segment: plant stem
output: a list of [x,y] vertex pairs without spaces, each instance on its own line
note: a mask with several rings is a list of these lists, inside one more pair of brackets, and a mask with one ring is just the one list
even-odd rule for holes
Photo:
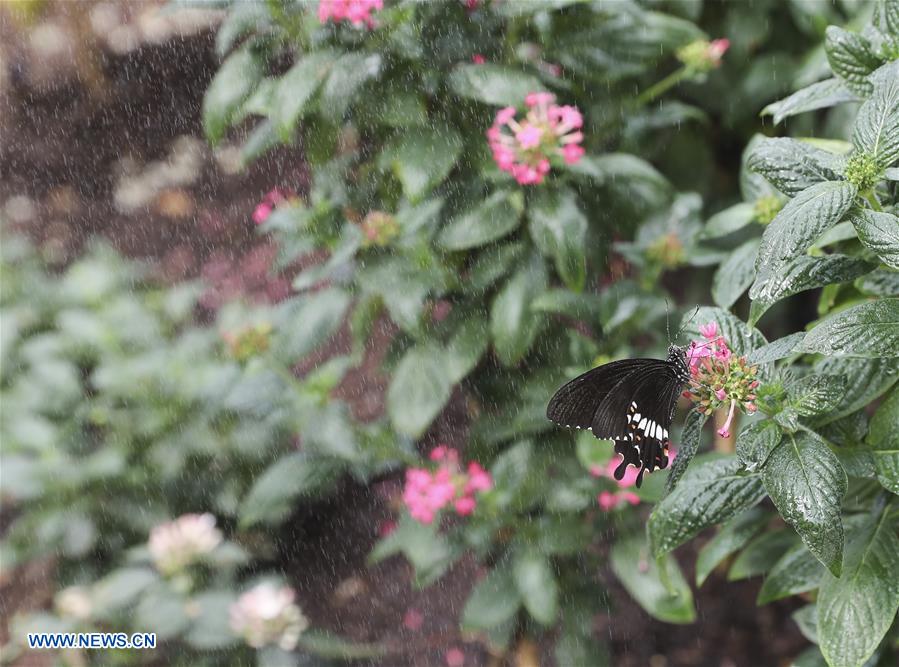
[[883,209],[872,189],[868,189],[862,196],[868,201],[874,211],[882,212]]
[[639,108],[654,100],[659,96],[680,82],[684,79],[689,77],[690,71],[685,65],[643,91],[635,100],[635,106]]

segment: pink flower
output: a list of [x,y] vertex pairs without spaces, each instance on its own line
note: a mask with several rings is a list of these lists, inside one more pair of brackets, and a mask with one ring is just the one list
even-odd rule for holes
[[622,479],[620,480],[615,480],[614,473],[620,462],[614,455],[611,460],[606,464],[604,476],[615,481],[618,486],[622,488],[626,488],[634,486],[639,472],[639,468],[632,466],[628,466]]
[[241,636],[250,647],[261,648],[270,644],[276,644],[285,651],[290,651],[295,648],[301,634],[308,626],[308,621],[295,602],[295,591],[288,587],[276,587],[270,583],[263,583],[243,594],[229,609],[229,620],[231,629],[236,635]]
[[719,400],[723,401],[726,397],[726,393],[724,389],[720,388],[715,390],[715,394],[718,399]]
[[320,23],[324,24],[330,20],[335,23],[346,21],[357,27],[365,24],[369,29],[375,26],[374,18],[370,15],[372,11],[383,9],[383,0],[319,0],[318,11],[318,16]]
[[601,491],[597,498],[599,506],[602,511],[609,512],[618,506],[619,500],[617,495],[607,491]]
[[585,153],[585,151],[581,146],[572,143],[564,146],[562,150],[565,163],[571,165],[577,163]]
[[474,54],[472,57],[472,62],[475,64],[484,64],[486,61],[485,57],[481,54]]
[[258,225],[263,224],[267,219],[271,213],[272,207],[266,203],[261,203],[256,206],[252,215],[253,222]]
[[626,502],[631,505],[637,505],[641,502],[640,498],[636,494],[632,492],[623,491],[619,493],[619,497]]
[[717,335],[718,330],[717,323],[712,321],[704,325],[699,325],[699,331],[702,336],[708,340],[713,340]]
[[274,188],[265,194],[259,204],[255,208],[251,218],[257,225],[262,224],[268,219],[273,210],[296,199],[296,195],[292,191],[279,188]]
[[710,57],[716,64],[720,62],[723,56],[729,48],[730,44],[729,40],[725,38],[721,38],[712,41],[709,46],[708,51]]
[[391,520],[386,520],[381,522],[378,530],[379,536],[383,538],[388,536],[393,533],[396,529],[396,522]]
[[736,401],[732,400],[730,403],[730,406],[727,418],[724,425],[717,431],[718,435],[724,438],[730,438],[730,427],[731,427],[735,411]]
[[403,493],[403,501],[413,518],[423,523],[431,523],[440,511],[451,504],[459,516],[467,516],[474,512],[477,502],[474,494],[492,489],[492,477],[476,462],[469,462],[466,473],[460,470],[458,450],[442,445],[435,448],[429,458],[440,465],[434,472],[418,468],[409,468],[406,472],[406,482]]
[[448,649],[445,654],[445,659],[447,667],[463,667],[465,660],[465,654],[461,649],[454,647],[455,648]]
[[506,107],[497,112],[494,123],[486,133],[494,159],[499,169],[509,174],[521,185],[534,185],[542,183],[552,167],[551,160],[560,158],[566,164],[574,164],[582,158],[585,152],[581,144],[584,138],[579,129],[583,124],[583,118],[577,107],[555,105],[555,95],[547,92],[531,92],[524,98],[527,111],[521,120],[516,120],[517,110],[513,107]]
[[148,543],[148,549],[158,570],[166,576],[180,572],[214,550],[222,542],[222,534],[216,527],[216,519],[211,513],[202,514],[186,514],[173,521],[157,525],[151,530]]
[[405,613],[403,619],[403,625],[407,630],[417,631],[422,627],[424,620],[423,614],[417,609],[413,607],[409,607]]

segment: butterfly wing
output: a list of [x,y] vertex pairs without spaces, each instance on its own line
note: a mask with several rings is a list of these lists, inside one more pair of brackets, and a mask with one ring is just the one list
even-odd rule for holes
[[669,360],[647,359],[626,360],[605,365],[592,370],[571,381],[556,392],[547,409],[547,415],[552,421],[564,426],[590,429],[597,438],[615,440],[615,452],[624,457],[615,472],[616,479],[622,479],[629,463],[639,467],[637,486],[641,485],[644,472],[666,467],[668,462],[669,431],[677,398],[685,377],[680,365]]
[[[599,406],[608,395],[624,378],[642,368],[644,364],[660,362],[653,359],[631,359],[612,362],[590,370],[568,382],[555,393],[547,407],[547,418],[562,427],[592,429]],[[612,434],[593,433],[598,437],[612,437]]]

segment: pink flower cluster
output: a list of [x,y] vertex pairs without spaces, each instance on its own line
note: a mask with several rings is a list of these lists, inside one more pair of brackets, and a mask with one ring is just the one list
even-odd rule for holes
[[696,40],[679,49],[676,56],[687,67],[697,72],[707,72],[720,66],[723,57],[730,46],[730,41],[726,39],[717,39],[710,42],[705,40]]
[[294,590],[286,586],[276,586],[268,581],[258,585],[243,594],[229,607],[229,623],[232,631],[250,646],[258,649],[270,644],[275,644],[285,651],[291,651],[295,648],[302,633],[310,624],[296,603]]
[[439,464],[437,469],[433,472],[423,468],[411,468],[406,471],[406,480],[403,496],[403,500],[413,518],[422,523],[430,524],[440,510],[452,503],[457,514],[464,516],[471,514],[476,507],[475,493],[489,490],[493,486],[491,475],[476,462],[470,462],[464,472],[460,468],[458,450],[442,445],[437,447],[431,452],[430,459]]
[[258,225],[263,224],[274,210],[296,198],[296,196],[293,192],[279,188],[274,188],[268,192],[258,204],[254,210],[252,216],[253,221]]
[[579,161],[584,154],[582,146],[583,134],[580,129],[583,125],[583,118],[579,110],[573,106],[555,104],[555,96],[547,92],[535,92],[527,95],[525,99],[527,109],[524,119],[516,120],[518,110],[513,106],[506,107],[497,112],[494,123],[486,133],[494,160],[501,170],[510,174],[522,185],[540,184],[550,170],[552,158],[561,157],[566,164],[573,164]]
[[370,29],[375,26],[375,21],[371,15],[371,11],[383,9],[383,0],[320,0],[318,8],[318,18],[323,25],[330,20],[335,23],[346,21],[357,27],[364,24]]
[[621,489],[615,492],[603,491],[598,494],[597,499],[600,508],[603,512],[608,512],[625,505],[636,505],[640,503],[640,498],[634,493],[623,489],[635,486],[639,468],[629,465],[624,476],[620,481],[614,479],[614,472],[620,461],[614,456],[605,466],[592,466],[590,472],[593,476],[610,479]]
[[736,408],[740,406],[746,413],[752,413],[758,410],[754,402],[756,398],[755,392],[759,384],[757,377],[758,366],[750,366],[745,357],[738,356],[732,352],[723,336],[718,335],[717,323],[712,322],[699,327],[699,330],[705,341],[693,341],[687,351],[688,360],[691,376],[689,389],[683,394],[697,405],[697,409],[704,414],[711,415],[716,409],[729,404],[728,415],[724,425],[717,431],[721,437],[729,437]]

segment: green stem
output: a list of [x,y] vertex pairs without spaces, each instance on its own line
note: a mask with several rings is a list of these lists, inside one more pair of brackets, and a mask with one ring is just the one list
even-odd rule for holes
[[873,189],[869,189],[863,193],[863,197],[868,201],[874,211],[882,212],[883,210],[881,205],[873,191]]
[[635,101],[635,106],[638,108],[643,106],[652,101],[691,75],[691,71],[685,65],[648,88],[639,95]]

